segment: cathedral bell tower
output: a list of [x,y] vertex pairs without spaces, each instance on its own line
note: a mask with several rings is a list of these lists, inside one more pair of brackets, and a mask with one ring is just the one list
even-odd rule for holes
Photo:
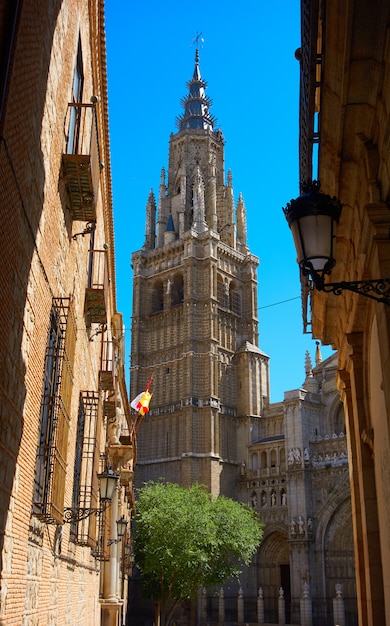
[[241,194],[235,207],[231,171],[224,180],[224,139],[221,131],[215,129],[216,120],[210,113],[211,101],[205,93],[207,84],[201,76],[197,49],[193,76],[187,84],[188,92],[181,102],[184,112],[177,118],[178,132],[170,137],[168,173],[162,170],[157,208],[153,191],[149,196],[146,208],[146,236],[143,248],[131,255],[134,274],[133,297],[131,374],[131,395],[136,397],[153,374],[151,407],[138,432],[137,483],[161,478],[187,486],[195,482],[205,484],[215,494],[233,495],[241,468],[246,462],[247,429],[242,426],[250,419],[260,418],[269,398],[269,378],[268,357],[258,347],[257,290],[258,258],[250,254],[247,244],[246,209]]

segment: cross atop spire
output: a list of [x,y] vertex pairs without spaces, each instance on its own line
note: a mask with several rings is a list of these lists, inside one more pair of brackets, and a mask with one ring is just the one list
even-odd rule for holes
[[[204,38],[200,36],[203,34],[198,32],[197,31],[195,38],[194,36],[192,45],[196,44],[196,49],[198,52],[199,48],[199,40],[202,44],[204,42]],[[201,45],[200,47],[202,47]]]

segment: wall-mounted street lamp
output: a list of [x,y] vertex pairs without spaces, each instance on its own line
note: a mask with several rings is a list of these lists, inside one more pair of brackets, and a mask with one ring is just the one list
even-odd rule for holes
[[102,473],[98,474],[99,487],[100,499],[101,502],[111,502],[113,497],[114,492],[120,476],[113,471],[112,468],[106,468]]
[[125,519],[123,515],[122,515],[120,519],[116,521],[117,527],[117,534],[118,538],[116,539],[111,539],[107,541],[107,545],[117,544],[118,543],[122,540],[126,533],[127,523],[129,523]]
[[336,198],[320,192],[320,181],[311,181],[302,185],[302,194],[296,199],[291,200],[283,210],[288,223],[292,232],[297,254],[297,260],[303,274],[310,277],[317,290],[340,295],[343,290],[349,290],[385,304],[390,304],[390,278],[383,278],[371,280],[345,281],[334,283],[325,281],[325,276],[330,274],[336,262],[333,255],[333,246],[335,227],[339,220],[342,208],[340,201]]
[[69,507],[64,510],[64,523],[75,523],[89,517],[93,514],[99,515],[104,511],[106,507],[112,500],[116,486],[120,477],[111,468],[107,468],[97,476],[99,482],[100,508],[91,508]]
[[125,557],[131,559],[129,558],[133,557],[132,552],[132,548],[131,544],[127,543],[124,547],[124,553]]
[[131,572],[133,568],[134,564],[134,554],[132,550],[132,545],[128,543],[124,545],[124,566],[127,571],[127,572]]

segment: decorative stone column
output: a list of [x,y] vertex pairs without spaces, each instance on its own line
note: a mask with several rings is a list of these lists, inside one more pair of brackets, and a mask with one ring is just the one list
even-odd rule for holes
[[285,626],[285,604],[284,591],[282,587],[281,586],[279,590],[278,607],[278,620],[279,626]]
[[305,582],[303,586],[303,594],[300,603],[301,626],[312,626],[312,602],[309,593],[309,585]]
[[261,626],[265,625],[264,624],[264,604],[263,589],[260,587],[258,591],[257,606],[257,610],[258,624]]
[[338,583],[335,586],[336,592],[336,596],[333,600],[333,615],[334,617],[333,622],[335,626],[345,626],[345,613],[344,600],[342,596],[342,591],[343,589],[342,584]]
[[[109,560],[104,562],[103,581],[103,597],[100,601],[102,610],[101,621],[102,626],[117,626],[118,622],[120,607],[122,603],[118,595],[118,543],[113,543],[108,547],[109,553]],[[116,522],[118,515],[118,489],[115,489],[111,505],[106,510],[103,514],[107,516],[106,519],[109,520],[110,534],[110,539],[117,540],[117,526]],[[107,536],[103,539],[107,542]]]
[[243,625],[244,621],[244,604],[243,591],[241,587],[240,587],[238,595],[237,605],[238,617],[238,623]]

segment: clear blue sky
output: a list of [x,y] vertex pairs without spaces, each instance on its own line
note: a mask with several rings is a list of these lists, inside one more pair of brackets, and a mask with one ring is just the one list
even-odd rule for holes
[[[283,391],[299,388],[304,380],[305,352],[309,350],[314,364],[315,342],[310,335],[303,335],[299,277],[292,237],[281,208],[299,193],[298,130],[299,65],[293,54],[300,45],[300,0],[241,0],[211,0],[207,2],[106,0],[106,20],[111,156],[113,187],[118,309],[125,316],[127,356],[130,350],[131,306],[132,286],[131,253],[143,247],[145,231],[145,208],[150,189],[158,196],[161,167],[167,168],[170,132],[177,132],[175,119],[182,111],[180,100],[187,92],[186,82],[193,74],[195,48],[191,45],[197,32],[201,32],[204,42],[200,52],[200,68],[203,79],[209,84],[206,93],[214,100],[211,112],[216,117],[225,137],[225,175],[231,169],[236,202],[241,191],[247,208],[248,242],[252,253],[259,257],[259,347],[270,356],[271,401],[283,400]],[[322,352],[324,359],[332,353],[331,348],[323,347]]]

